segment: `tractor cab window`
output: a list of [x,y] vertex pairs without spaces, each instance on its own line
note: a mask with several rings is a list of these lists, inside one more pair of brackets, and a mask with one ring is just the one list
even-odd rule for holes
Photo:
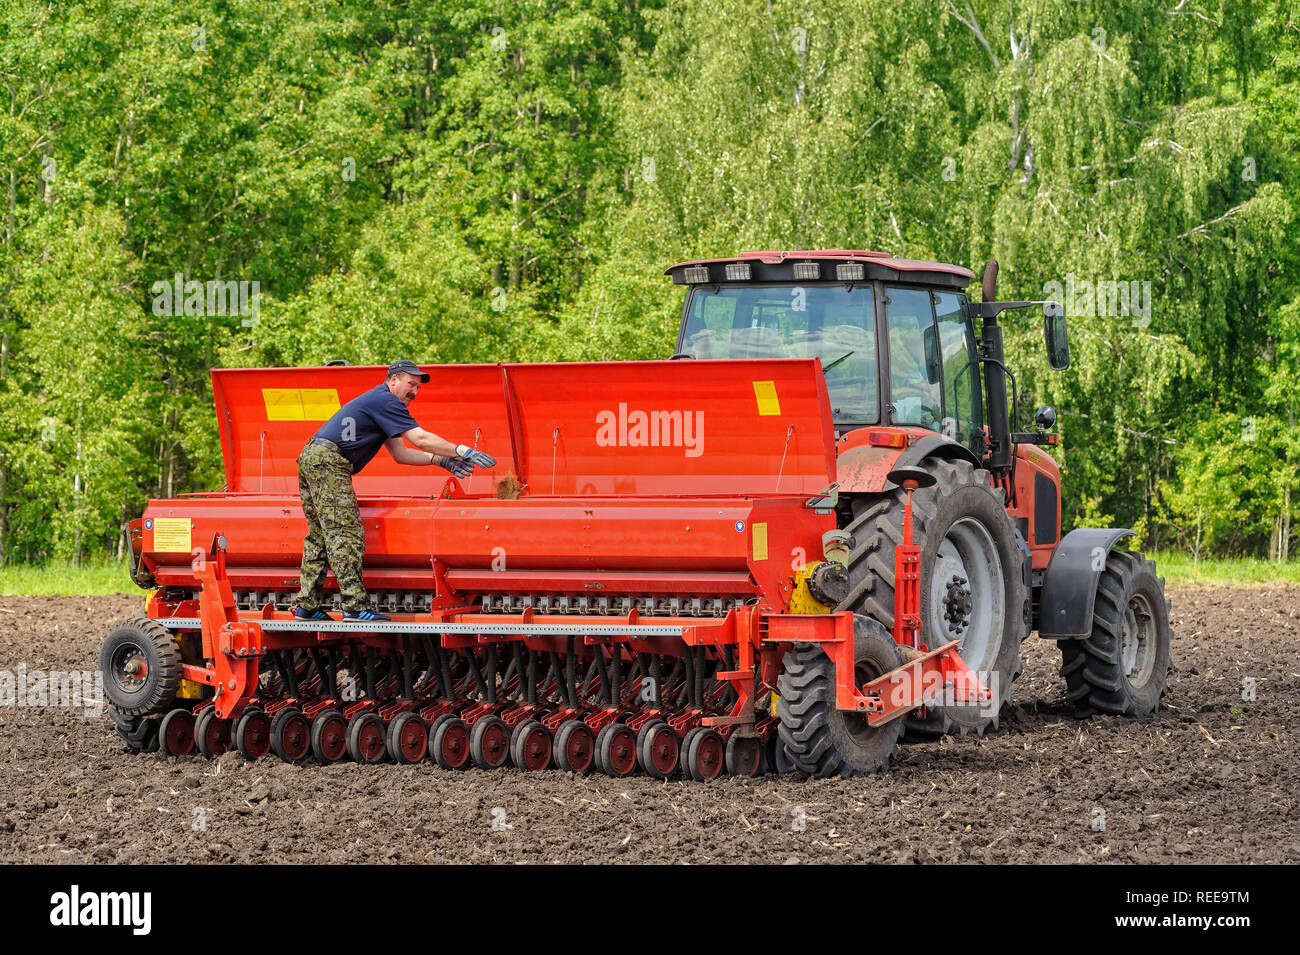
[[850,288],[842,284],[833,286],[718,286],[693,289],[679,351],[698,359],[819,358],[826,378],[835,424],[869,424],[879,422],[874,298],[870,285]]
[[887,317],[890,374],[890,423],[920,426],[941,432],[943,415],[941,378],[942,374],[934,315],[929,291],[916,289],[888,288]]
[[983,416],[979,357],[971,325],[962,312],[962,298],[955,293],[939,292],[933,296],[943,368],[944,416],[941,428],[946,435],[971,448],[977,455],[983,454]]

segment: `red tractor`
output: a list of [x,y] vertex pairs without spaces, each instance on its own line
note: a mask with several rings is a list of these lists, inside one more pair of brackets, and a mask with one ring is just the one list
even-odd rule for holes
[[374,368],[214,369],[213,379],[227,480],[221,491],[152,502],[130,529],[133,580],[150,590],[145,613],[110,627],[99,656],[113,717],[132,750],[210,756],[234,748],[250,758],[433,761],[444,768],[503,766],[708,778],[769,770],[848,775],[885,769],[907,724],[915,734],[981,733],[995,724],[1020,668],[1019,645],[1033,629],[1061,644],[1068,697],[1077,713],[1146,714],[1157,708],[1170,662],[1168,607],[1151,562],[1113,548],[1130,530],[1076,529],[1061,539],[1059,469],[1038,447],[1056,444],[1051,408],[1038,410],[1036,431],[1019,433],[1015,379],[1004,363],[999,313],[1041,303],[1051,366],[1068,365],[1065,321],[1053,303],[994,302],[995,266],[985,273],[984,303],[966,301],[969,270],[864,251],[762,252],[675,265],[667,273],[688,289],[676,351],[671,361],[434,366],[412,412],[438,430],[469,431],[500,463],[463,480],[405,468],[383,455],[353,479],[366,531],[365,587],[392,622],[296,621],[290,613],[305,534],[294,460],[320,423],[382,375]]
[[[872,252],[822,250],[809,252],[754,252],[730,259],[683,262],[667,272],[688,290],[674,359],[819,357],[831,397],[837,454],[838,526],[851,535],[847,583],[820,595],[839,610],[852,610],[895,628],[895,548],[903,541],[905,492],[888,478],[896,467],[920,467],[933,475],[934,485],[914,495],[914,533],[921,548],[921,598],[924,642],[933,647],[958,638],[962,657],[1008,703],[1010,686],[1021,671],[1019,644],[1034,630],[1061,647],[1068,699],[1078,717],[1097,712],[1130,715],[1154,712],[1165,689],[1171,637],[1163,585],[1151,561],[1113,548],[1131,530],[1076,528],[1061,538],[1060,473],[1054,459],[1037,448],[1058,445],[1053,408],[1037,409],[1034,432],[1021,432],[1014,376],[1005,364],[999,313],[1041,304],[1049,365],[1059,371],[1070,364],[1066,324],[1059,303],[996,300],[997,263],[985,269],[981,303],[968,302],[965,290],[975,276],[959,266],[895,258]],[[933,706],[907,723],[913,734],[980,733],[997,724],[999,707]],[[786,744],[793,754],[801,748],[791,733]]]

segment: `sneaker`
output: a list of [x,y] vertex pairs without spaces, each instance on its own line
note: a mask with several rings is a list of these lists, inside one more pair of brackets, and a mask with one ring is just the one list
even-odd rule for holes
[[325,611],[320,609],[308,610],[300,606],[294,608],[294,616],[296,619],[309,620],[333,620]]
[[367,608],[359,611],[347,610],[343,612],[343,620],[354,620],[372,622],[391,621],[391,617],[371,610]]

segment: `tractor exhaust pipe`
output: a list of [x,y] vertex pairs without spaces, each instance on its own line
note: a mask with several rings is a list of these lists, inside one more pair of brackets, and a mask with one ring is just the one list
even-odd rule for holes
[[[1002,331],[995,314],[984,315],[982,327],[982,349],[984,357],[992,360],[984,363],[990,447],[987,466],[990,470],[996,472],[1008,469],[1013,461],[1008,414]],[[996,302],[996,286],[999,266],[996,260],[990,260],[985,267],[982,282],[982,297],[984,302]]]
[[985,302],[991,302],[996,300],[996,285],[999,268],[999,266],[996,260],[990,260],[987,264],[983,274],[982,283],[982,300]]

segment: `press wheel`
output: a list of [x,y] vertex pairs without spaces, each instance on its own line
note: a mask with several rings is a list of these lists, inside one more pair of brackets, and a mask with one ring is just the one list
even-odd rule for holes
[[383,720],[374,712],[363,712],[353,717],[348,727],[347,750],[355,762],[363,764],[373,764],[382,760],[385,750],[385,730]]
[[215,707],[209,706],[202,711],[195,721],[195,741],[200,754],[209,758],[222,755],[231,749],[231,721],[217,717]]
[[409,764],[421,761],[428,751],[429,739],[427,728],[420,716],[413,712],[405,712],[397,715],[389,724],[386,736],[387,749],[390,757],[397,763]]
[[696,727],[687,733],[683,741],[683,751],[685,755],[685,767],[688,776],[697,781],[704,782],[716,778],[723,773],[725,760],[725,746],[719,734],[712,730],[704,727]]
[[475,722],[470,733],[470,755],[476,765],[483,769],[498,769],[509,759],[510,735],[507,725],[499,718],[491,715],[481,717]]
[[195,719],[190,709],[178,708],[170,711],[162,718],[159,730],[159,752],[166,756],[186,756],[192,754],[196,749],[195,728]]
[[533,772],[545,770],[551,765],[553,745],[550,734],[540,721],[530,720],[517,725],[512,735],[511,748],[511,758],[516,767],[523,770]]
[[602,771],[615,778],[625,777],[635,772],[637,755],[636,734],[625,724],[616,722],[606,725],[597,736],[596,741],[597,764]]
[[271,722],[264,711],[255,707],[249,707],[244,710],[235,722],[234,733],[234,741],[235,749],[248,760],[254,760],[265,755],[271,746],[270,732]]
[[340,761],[347,753],[348,722],[339,710],[330,709],[318,713],[312,724],[311,731],[311,745],[313,754],[319,763],[326,764]]
[[681,752],[681,742],[674,730],[665,721],[655,721],[645,725],[638,734],[638,756],[641,767],[652,777],[658,779],[668,779],[678,768]]
[[556,733],[553,749],[555,763],[558,769],[571,772],[585,773],[590,770],[595,760],[595,737],[588,725],[582,721],[574,719],[562,723]]
[[469,738],[470,734],[464,722],[458,718],[449,714],[435,721],[430,742],[434,760],[441,769],[456,770],[466,768],[470,758]]

